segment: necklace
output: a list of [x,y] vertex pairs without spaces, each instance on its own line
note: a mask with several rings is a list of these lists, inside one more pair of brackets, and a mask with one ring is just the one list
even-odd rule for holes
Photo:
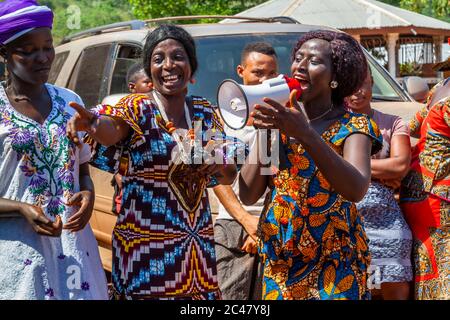
[[[153,95],[157,108],[161,116],[165,123],[165,126],[167,130],[172,136],[178,146],[179,150],[184,151],[184,147],[182,143],[182,138],[180,137],[179,130],[175,127],[173,122],[169,120],[167,114],[159,96],[159,93],[154,89]],[[188,131],[189,133],[188,135],[191,140],[190,143],[191,148],[194,141],[194,131],[192,127],[192,124],[189,109],[185,100],[184,105],[184,113],[185,119],[189,129]],[[181,155],[183,162],[186,156]],[[160,120],[157,116],[157,121]]]
[[[26,95],[17,95],[12,91],[14,91],[11,87],[7,87],[6,86],[5,91],[10,98],[16,102],[25,101],[31,102],[31,100],[30,98],[25,96]],[[15,98],[14,96],[15,94]]]
[[332,111],[333,107],[334,107],[332,103],[330,107],[327,111],[326,111],[320,115],[314,118],[310,119],[308,119],[310,123],[311,122],[322,118]]

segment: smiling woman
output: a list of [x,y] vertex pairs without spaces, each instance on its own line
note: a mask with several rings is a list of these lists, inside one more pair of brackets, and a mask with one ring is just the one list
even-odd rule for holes
[[[123,197],[118,219],[113,232],[113,257],[112,280],[114,288],[114,297],[118,299],[216,299],[220,297],[217,281],[212,221],[206,186],[218,184],[230,184],[236,175],[235,164],[191,164],[190,153],[177,152],[184,141],[192,142],[193,130],[195,124],[202,138],[208,131],[220,139],[224,137],[223,130],[209,102],[205,98],[187,96],[187,88],[197,68],[196,50],[192,37],[182,28],[172,25],[163,25],[148,34],[143,54],[144,71],[152,78],[153,91],[147,95],[137,94],[126,96],[116,106],[100,105],[92,112],[73,104],[78,113],[72,118],[68,134],[75,139],[77,131],[89,132],[88,142],[95,148],[91,164],[103,170],[123,175]],[[201,143],[204,147],[209,141],[201,139]]]
[[[68,106],[68,101],[75,100],[82,104],[81,99],[71,91],[48,84],[49,71],[55,56],[51,31],[53,14],[49,8],[37,5],[35,1],[8,0],[0,3],[0,53],[5,60],[8,71],[8,81],[0,84],[0,149],[2,153],[0,160],[0,173],[2,180],[0,187],[0,299],[107,299],[106,279],[102,268],[94,235],[88,223],[92,212],[95,197],[87,163],[90,153],[87,145],[83,144],[79,150],[65,135],[67,122],[73,112]],[[69,270],[76,270],[76,284],[68,286],[72,274]]]

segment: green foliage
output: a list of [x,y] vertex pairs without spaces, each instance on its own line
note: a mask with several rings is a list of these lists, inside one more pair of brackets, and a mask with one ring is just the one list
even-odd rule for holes
[[402,64],[400,64],[400,76],[421,76],[422,74],[422,66],[420,63],[413,61],[415,62],[406,62]]
[[[56,44],[66,36],[90,28],[111,23],[130,20],[155,18],[169,16],[202,15],[233,15],[262,3],[267,0],[93,0],[37,0],[40,4],[48,6],[54,10],[55,18],[53,32]],[[449,0],[380,0],[383,2],[427,15],[450,22],[450,9]],[[76,8],[80,8],[79,25],[76,24]],[[202,20],[207,23],[212,20]]]
[[[83,0],[38,0],[40,4],[49,6],[53,10],[55,15],[53,33],[56,44],[66,36],[86,29],[116,22],[125,21],[134,19],[130,6],[127,0],[99,0],[95,1]],[[79,11],[79,18],[76,16]],[[79,23],[76,22],[78,18]]]
[[146,19],[170,16],[201,15],[233,15],[262,3],[267,0],[241,0],[237,1],[223,0],[129,0],[134,14],[138,19]]
[[379,0],[379,1],[393,5],[408,10],[412,11],[432,17],[449,22],[450,22],[450,0]]
[[387,3],[387,4],[395,6],[400,7],[400,1],[402,0],[379,0],[380,2]]

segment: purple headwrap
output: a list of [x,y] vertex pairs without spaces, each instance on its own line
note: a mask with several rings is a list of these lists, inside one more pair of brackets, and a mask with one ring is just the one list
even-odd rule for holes
[[16,39],[30,31],[36,28],[43,27],[52,28],[53,20],[53,12],[47,6],[39,6],[35,0],[5,0],[4,2],[0,2],[0,45],[4,45]]

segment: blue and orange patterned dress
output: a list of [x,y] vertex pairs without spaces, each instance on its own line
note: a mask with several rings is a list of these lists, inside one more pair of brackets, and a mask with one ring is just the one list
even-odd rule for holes
[[[263,299],[367,299],[371,296],[366,285],[370,260],[367,241],[360,214],[356,210],[355,204],[344,199],[340,194],[336,193],[316,166],[312,158],[305,150],[301,144],[293,143],[282,137],[282,146],[287,156],[285,162],[273,178],[274,186],[269,206],[260,223],[261,238],[260,252],[264,259]],[[322,138],[342,157],[345,139],[352,134],[359,133],[367,135],[372,139],[372,153],[376,153],[381,147],[382,138],[375,123],[367,116],[347,112],[323,133]]]
[[[206,179],[195,174],[189,165],[173,163],[171,154],[176,142],[168,131],[156,105],[148,96],[135,94],[123,98],[115,107],[107,106],[99,106],[95,109],[97,113],[121,118],[127,122],[132,130],[128,139],[120,144],[108,148],[88,140],[95,148],[91,164],[103,170],[123,174],[123,199],[117,222],[113,232],[113,255],[112,282],[117,299],[218,299],[220,295],[217,281],[212,219],[206,188],[207,183]],[[212,131],[221,134],[223,130],[207,100],[193,96],[188,103],[193,105],[193,122],[201,120],[203,132]]]

